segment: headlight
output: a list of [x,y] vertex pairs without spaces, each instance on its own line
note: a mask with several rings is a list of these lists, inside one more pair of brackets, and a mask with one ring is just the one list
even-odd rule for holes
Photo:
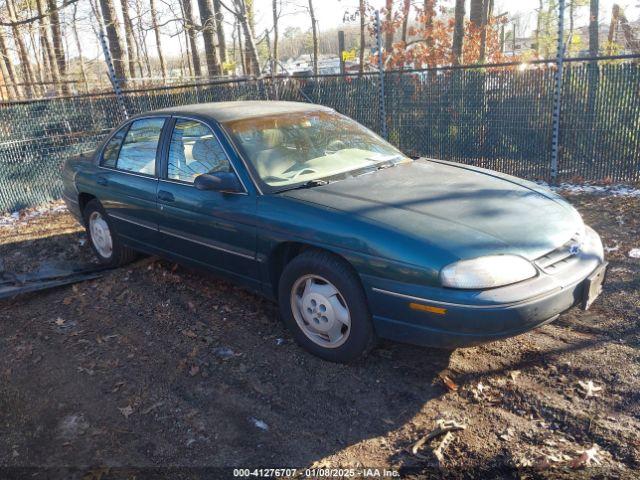
[[462,260],[448,265],[441,270],[440,277],[442,285],[446,287],[462,289],[482,289],[502,286],[525,280],[534,277],[537,273],[533,264],[520,256],[512,255],[491,255],[468,260]]

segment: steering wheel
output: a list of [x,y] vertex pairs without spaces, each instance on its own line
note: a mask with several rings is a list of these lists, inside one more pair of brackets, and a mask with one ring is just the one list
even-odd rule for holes
[[291,178],[291,180],[296,179],[301,175],[304,174],[313,173],[317,173],[316,171],[310,168],[304,168],[294,174]]
[[325,150],[325,154],[331,154],[335,153],[340,150],[344,149],[348,146],[341,140],[337,139],[331,142],[326,146]]

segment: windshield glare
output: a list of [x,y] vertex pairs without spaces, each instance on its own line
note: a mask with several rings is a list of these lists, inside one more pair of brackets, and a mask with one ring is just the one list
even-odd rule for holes
[[246,158],[252,165],[262,181],[274,189],[278,189],[342,174],[367,167],[372,167],[383,162],[408,160],[400,151],[358,123],[342,115],[329,111],[315,111],[245,119],[225,123],[224,126]]

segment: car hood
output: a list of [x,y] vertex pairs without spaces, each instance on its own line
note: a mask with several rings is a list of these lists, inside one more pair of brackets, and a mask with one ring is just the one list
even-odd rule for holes
[[363,175],[312,188],[292,190],[281,193],[286,197],[344,212],[358,219],[381,226],[394,234],[420,241],[447,251],[457,258],[471,258],[485,254],[512,253],[533,260],[564,244],[584,228],[582,221],[576,210],[556,194],[533,183],[491,171],[448,162],[421,159]]

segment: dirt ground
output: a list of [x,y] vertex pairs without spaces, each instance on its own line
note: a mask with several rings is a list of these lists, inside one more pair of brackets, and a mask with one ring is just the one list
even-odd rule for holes
[[[392,469],[404,477],[438,476],[487,478],[522,477],[634,477],[640,466],[640,259],[630,258],[629,250],[640,247],[640,198],[570,195],[569,199],[603,238],[611,266],[604,293],[588,313],[574,308],[554,322],[529,333],[492,344],[449,352],[384,342],[366,358],[350,366],[330,364],[307,354],[294,344],[280,322],[274,305],[231,284],[156,258],[146,258],[95,280],[0,301],[0,463],[7,477],[7,467],[78,467],[78,473],[59,473],[63,477],[91,473],[90,478],[103,478],[118,467],[372,467]],[[30,271],[46,260],[93,260],[83,232],[66,212],[53,210],[21,224],[0,227],[0,256],[7,271]],[[439,420],[453,420],[467,427],[416,446],[417,442],[435,428]]]

